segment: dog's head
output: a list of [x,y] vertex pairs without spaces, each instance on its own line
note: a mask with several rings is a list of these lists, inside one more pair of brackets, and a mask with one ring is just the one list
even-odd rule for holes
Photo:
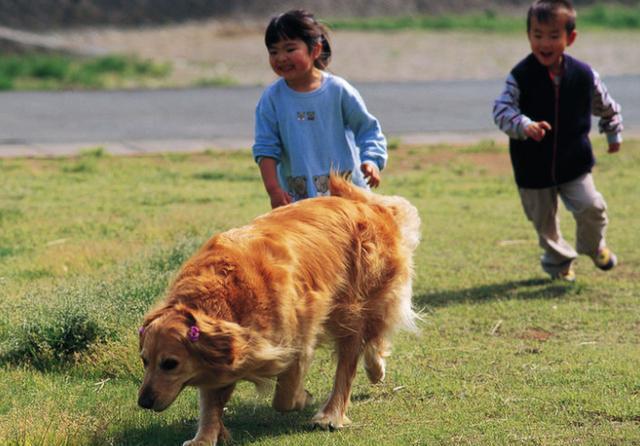
[[159,309],[149,315],[140,329],[140,355],[145,370],[143,381],[139,393],[138,403],[141,407],[158,411],[166,409],[175,399],[184,387],[206,385],[212,387],[224,387],[236,381],[239,377],[237,373],[246,341],[243,329],[236,324],[224,321],[211,319],[203,314],[178,306],[172,306]]

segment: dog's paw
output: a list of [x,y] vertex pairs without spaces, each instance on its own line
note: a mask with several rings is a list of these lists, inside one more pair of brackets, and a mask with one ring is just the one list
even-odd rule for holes
[[286,412],[303,410],[304,408],[313,403],[314,400],[312,395],[308,391],[304,390],[304,392],[300,394],[296,397],[292,399],[288,397],[286,398],[278,398],[274,399],[273,406],[276,411],[281,412]]
[[214,446],[218,445],[216,440],[203,440],[194,438],[194,439],[186,441],[181,445],[184,446]]
[[299,411],[304,410],[308,405],[313,404],[314,400],[312,394],[305,390],[296,400],[293,404],[292,410]]
[[311,422],[313,426],[324,430],[333,431],[349,426],[352,422],[348,417],[344,416],[333,416],[320,412],[312,418]]
[[314,398],[312,394],[306,390],[304,390],[304,395],[301,402],[299,409],[300,410],[301,410],[310,405],[314,403]]
[[364,368],[369,380],[372,384],[378,384],[384,382],[386,363],[384,357],[378,350],[370,346],[365,350],[364,359]]
[[374,358],[365,358],[365,371],[369,380],[373,384],[378,384],[384,382],[385,376],[386,375],[385,368],[385,361],[381,356],[377,356]]
[[305,409],[306,407],[314,402],[314,399],[311,393],[306,390],[301,394],[300,393],[293,403],[291,410],[298,411]]
[[221,443],[224,444],[232,438],[228,430],[222,425],[218,434],[217,439],[215,438],[210,439],[197,436],[191,440],[183,442],[182,446],[216,446]]

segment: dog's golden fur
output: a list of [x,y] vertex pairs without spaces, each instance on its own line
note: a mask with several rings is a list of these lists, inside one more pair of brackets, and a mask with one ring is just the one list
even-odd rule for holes
[[350,422],[345,415],[359,358],[363,354],[366,373],[373,383],[383,381],[389,336],[398,328],[415,329],[411,300],[412,257],[419,240],[419,218],[416,209],[404,198],[382,196],[361,189],[333,174],[330,178],[331,196],[304,200],[272,211],[256,219],[249,225],[214,236],[184,265],[169,290],[166,300],[146,316],[140,335],[140,354],[146,368],[139,396],[140,406],[160,411],[169,406],[185,386],[198,386],[200,393],[200,424],[195,438],[186,444],[215,444],[227,435],[220,417],[237,381],[242,379],[257,382],[277,376],[273,407],[279,411],[300,410],[312,401],[304,388],[303,381],[317,343],[321,340],[331,341],[336,349],[337,367],[333,389],[328,399],[313,418],[313,422],[325,428],[339,428]]

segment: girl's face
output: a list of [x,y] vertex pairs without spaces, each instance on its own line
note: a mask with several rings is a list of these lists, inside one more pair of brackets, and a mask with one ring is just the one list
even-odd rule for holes
[[530,30],[528,36],[532,52],[538,61],[552,71],[555,72],[560,72],[564,52],[566,47],[570,46],[575,41],[576,33],[575,29],[569,34],[565,28],[566,17],[561,16],[556,19],[547,23],[540,22],[534,17],[532,17]]
[[320,54],[322,46],[318,44],[310,51],[306,44],[300,39],[288,39],[282,40],[268,47],[270,65],[274,72],[279,76],[283,77],[289,86],[304,88],[305,84],[314,80],[317,69],[314,65],[315,61]]

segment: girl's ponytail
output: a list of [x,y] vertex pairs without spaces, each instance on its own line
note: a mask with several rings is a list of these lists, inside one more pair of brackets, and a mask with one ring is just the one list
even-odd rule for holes
[[320,41],[322,45],[322,49],[319,57],[315,60],[314,64],[317,68],[322,70],[326,69],[330,62],[332,54],[332,51],[330,43],[327,37],[326,28],[325,30],[323,26],[323,32],[320,36]]

